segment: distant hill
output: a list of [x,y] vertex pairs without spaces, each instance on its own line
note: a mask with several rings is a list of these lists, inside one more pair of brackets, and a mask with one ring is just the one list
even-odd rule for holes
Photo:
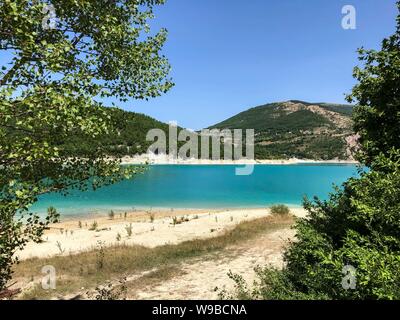
[[[351,159],[349,148],[353,142],[352,123],[351,118],[353,107],[349,105],[339,105],[323,103],[311,103],[294,100],[286,102],[273,103],[253,108],[238,114],[222,122],[212,126],[209,128],[228,129],[255,129],[256,135],[256,141],[255,151],[256,159],[282,159],[293,158],[322,160],[339,159]],[[67,154],[81,155],[94,154],[100,145],[109,155],[119,156],[134,155],[146,153],[151,143],[146,141],[146,134],[150,129],[159,128],[168,134],[168,124],[159,121],[146,115],[122,110],[117,108],[104,108],[114,124],[114,131],[107,135],[98,136],[94,139],[86,136],[72,135],[66,140],[58,142],[62,148]]]
[[257,159],[282,159],[294,157],[304,159],[326,160],[335,159],[351,159],[350,147],[353,140],[352,123],[351,117],[353,110],[353,106],[322,103],[310,103],[302,101],[292,100],[291,101],[268,104],[249,109],[211,127],[221,129],[255,129],[256,137],[255,155]]
[[110,117],[113,124],[114,128],[110,134],[98,136],[94,139],[86,136],[76,135],[71,135],[67,141],[61,141],[60,144],[67,153],[77,155],[93,154],[100,145],[108,155],[118,156],[133,155],[146,153],[148,148],[153,142],[146,141],[146,135],[149,130],[157,128],[163,130],[168,136],[168,124],[161,122],[143,114],[126,111],[116,108],[104,108]]

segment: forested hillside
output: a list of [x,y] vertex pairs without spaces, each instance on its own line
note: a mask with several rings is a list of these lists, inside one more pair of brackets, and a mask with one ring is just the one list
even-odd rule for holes
[[338,105],[322,103],[310,103],[293,100],[292,101],[268,104],[247,110],[211,127],[221,129],[255,129],[256,135],[256,144],[255,151],[257,159],[270,159],[295,157],[309,159],[349,159],[352,136],[352,123],[351,116],[353,107],[349,105]]
[[156,128],[164,130],[168,135],[168,124],[156,120],[146,115],[122,110],[117,108],[106,108],[105,110],[109,115],[113,124],[113,129],[108,135],[101,135],[93,139],[85,136],[77,135],[72,135],[66,140],[59,143],[69,152],[82,155],[96,150],[99,145],[106,149],[109,155],[132,155],[146,153],[148,148],[153,143],[146,141],[146,135],[149,130]]
[[[250,109],[211,127],[221,129],[255,129],[256,137],[255,155],[257,159],[283,159],[295,157],[305,159],[325,160],[332,159],[349,159],[352,140],[352,123],[351,116],[353,107],[348,105],[337,105],[321,103],[313,104],[294,100],[286,102],[269,104]],[[108,134],[99,136],[94,139],[78,135],[70,135],[67,140],[60,141],[60,145],[68,152],[75,154],[82,155],[95,151],[100,144],[111,155],[133,155],[146,153],[151,142],[146,142],[146,135],[149,130],[156,128],[162,129],[168,135],[168,124],[156,120],[148,116],[115,108],[105,108],[113,123],[114,130]]]

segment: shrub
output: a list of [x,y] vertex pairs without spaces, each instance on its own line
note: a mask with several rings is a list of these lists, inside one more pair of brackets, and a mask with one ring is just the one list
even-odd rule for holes
[[62,248],[62,244],[58,241],[57,240],[56,245],[61,255],[62,254],[65,252],[65,249]]
[[130,237],[131,237],[133,232],[132,223],[131,223],[125,227],[126,233],[127,231],[127,236]]
[[185,222],[189,222],[190,221],[188,217],[184,216],[177,218],[179,217],[174,216],[173,218],[172,216],[172,225],[177,225],[181,224]]
[[272,215],[286,215],[290,214],[290,210],[286,205],[282,205],[283,204],[279,205],[275,205],[270,207],[270,211]]
[[89,230],[92,231],[96,231],[98,226],[98,225],[97,221],[94,221],[90,227]]
[[119,233],[117,233],[116,239],[118,242],[121,241],[121,234]]
[[151,212],[147,213],[149,214],[150,222],[153,223],[155,218],[155,214]]
[[[361,173],[361,178],[351,178],[327,200],[323,201],[316,198],[312,201],[304,200],[304,206],[310,214],[307,218],[299,219],[296,225],[296,241],[291,244],[284,253],[285,267],[281,270],[272,269],[268,267],[258,270],[258,283],[252,291],[245,290],[242,281],[235,281],[238,287],[237,294],[245,292],[253,299],[336,299],[400,299],[400,154],[399,150],[396,162],[393,155],[389,158],[381,157],[373,162],[371,171]],[[354,287],[348,286],[349,275],[353,277]],[[355,274],[348,273],[347,268],[354,268]]]

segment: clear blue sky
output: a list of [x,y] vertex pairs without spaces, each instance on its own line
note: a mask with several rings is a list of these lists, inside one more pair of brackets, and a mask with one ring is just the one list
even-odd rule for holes
[[[397,12],[394,0],[195,0],[168,0],[166,4],[156,9],[156,19],[151,22],[154,28],[166,27],[170,34],[164,50],[172,65],[172,76],[176,85],[167,95],[148,101],[131,101],[120,105],[125,109],[145,113],[163,121],[176,120],[181,126],[196,129],[208,126],[249,108],[270,102],[298,99],[313,102],[325,102],[344,103],[344,94],[353,87],[352,69],[357,63],[356,49],[361,46],[368,48],[378,48],[382,39],[394,32]],[[342,7],[347,4],[354,5],[357,11],[357,30],[345,30],[341,28]]]
[[[123,109],[144,113],[165,122],[177,121],[180,126],[193,129],[200,129],[212,125],[249,108],[266,103],[295,99],[313,102],[345,103],[344,94],[349,93],[355,82],[352,76],[353,67],[358,63],[356,51],[359,47],[378,49],[383,38],[392,34],[395,29],[395,19],[397,15],[396,0],[167,0],[166,4],[156,8],[154,20],[150,21],[153,32],[163,27],[168,28],[169,36],[163,52],[169,59],[172,66],[172,77],[176,85],[170,92],[161,97],[147,101],[114,102]],[[344,30],[341,25],[342,17],[342,6],[352,4],[357,11],[357,30]],[[5,61],[10,57],[3,53],[0,58]],[[112,98],[105,102],[111,105]]]

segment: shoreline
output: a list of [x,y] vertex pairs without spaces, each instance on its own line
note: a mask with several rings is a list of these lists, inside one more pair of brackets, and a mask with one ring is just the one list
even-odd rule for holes
[[[150,248],[165,245],[178,244],[185,241],[215,237],[234,227],[239,223],[269,216],[270,212],[269,208],[238,209],[224,210],[219,209],[173,210],[131,211],[125,216],[118,213],[112,218],[106,215],[97,217],[76,218],[66,219],[58,223],[51,225],[42,238],[42,243],[29,242],[23,250],[16,253],[19,259],[23,260],[31,258],[45,258],[53,256],[74,254],[97,249],[100,244],[107,247],[118,245],[138,245]],[[291,213],[297,217],[305,217],[308,213],[302,208],[289,206]]]
[[[72,213],[62,214],[61,217],[62,222],[99,219],[108,218],[108,215],[111,210],[115,213],[115,216],[123,215],[125,212],[131,215],[143,216],[143,213],[149,214],[152,213],[160,213],[180,215],[189,212],[219,212],[243,210],[262,210],[270,207],[274,205],[282,204],[294,210],[303,209],[303,204],[274,203],[268,204],[268,203],[264,206],[254,206],[232,207],[212,207],[208,208],[206,207],[202,208],[190,207],[155,207],[137,206],[133,211],[132,207],[122,208],[124,207],[115,208],[107,207],[84,213]],[[66,211],[61,208],[59,211],[62,213]],[[45,214],[47,212],[41,212],[41,214]]]
[[121,157],[121,165],[142,165],[146,164],[155,165],[290,165],[309,164],[322,165],[326,164],[337,165],[356,165],[360,162],[353,160],[338,160],[340,159],[324,160],[298,159],[297,158],[287,159],[255,160],[244,159],[236,160],[220,160],[198,159],[178,159],[174,158],[172,159],[165,155],[156,155],[143,154],[143,155]]

